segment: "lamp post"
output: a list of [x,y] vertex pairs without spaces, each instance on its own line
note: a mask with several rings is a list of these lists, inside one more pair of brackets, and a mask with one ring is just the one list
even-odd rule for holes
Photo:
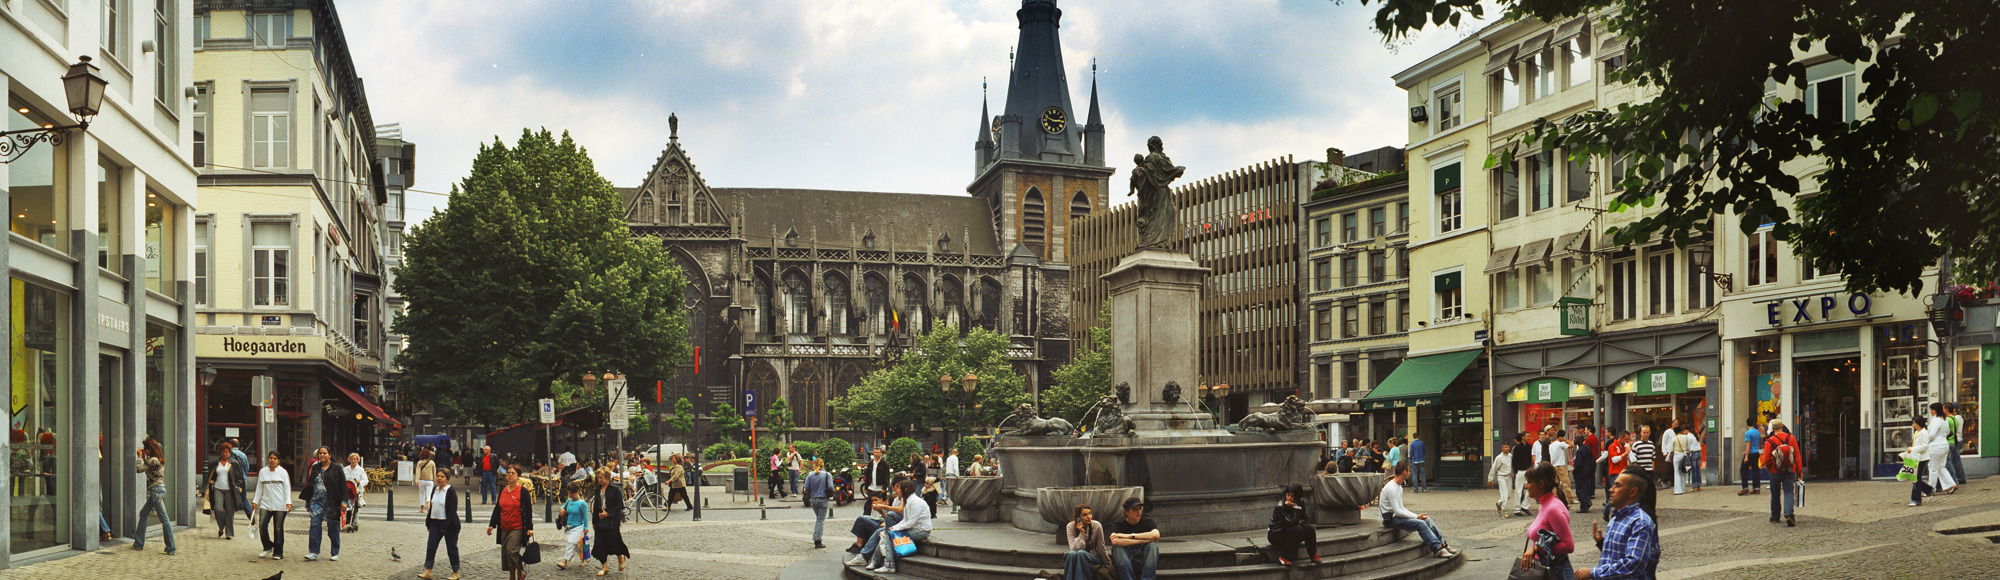
[[1689,249],[1689,259],[1696,267],[1699,272],[1709,277],[1713,283],[1722,288],[1724,292],[1733,291],[1733,274],[1719,274],[1712,271],[1713,250],[1712,246],[1694,246]]
[[0,132],[0,159],[0,163],[7,163],[22,156],[37,143],[47,142],[53,145],[62,145],[69,129],[86,130],[92,119],[98,114],[107,81],[95,73],[99,68],[91,64],[91,56],[79,56],[79,61],[70,67],[67,74],[62,77],[69,111],[78,117],[78,122],[70,125],[50,125],[38,128]]
[[[964,393],[964,397],[959,400],[957,405],[967,431],[973,433],[972,422],[972,417],[967,415],[968,407],[966,403],[970,402],[977,387],[978,376],[969,373],[961,379],[956,379],[948,374],[941,376],[940,381],[941,392],[947,397],[951,396],[956,385]],[[956,437],[947,442],[955,447]],[[975,401],[972,406],[977,406]]]
[[1210,387],[1210,390],[1218,400],[1217,411],[1218,416],[1217,423],[1220,426],[1226,423],[1226,416],[1227,398],[1232,389],[1230,385],[1226,384],[1219,384]]

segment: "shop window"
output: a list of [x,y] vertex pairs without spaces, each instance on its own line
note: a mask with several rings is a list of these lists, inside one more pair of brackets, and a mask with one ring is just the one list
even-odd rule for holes
[[100,159],[97,175],[98,215],[97,234],[98,254],[98,264],[101,268],[123,275],[122,244],[123,222],[122,185],[123,169],[108,160]]
[[144,250],[146,287],[164,295],[171,295],[173,291],[174,274],[176,270],[175,260],[178,256],[175,234],[179,208],[154,191],[148,189],[145,212],[145,246]]
[[[7,164],[7,178],[9,190],[9,228],[12,232],[66,253],[68,249],[68,146],[43,143],[30,148]],[[37,114],[19,99],[9,99],[6,130],[15,131],[39,128],[57,124],[48,117]]]
[[[166,408],[172,402],[167,399],[167,393],[176,392],[174,387],[180,375],[181,360],[177,355],[179,351],[178,330],[167,326],[148,323],[146,327],[145,360],[145,435],[161,441],[175,440],[167,433]],[[174,464],[170,456],[164,459],[168,464]]]
[[1979,390],[1981,382],[1981,356],[1979,350],[1966,349],[1958,351],[1957,356],[1958,371],[1955,397],[1961,424],[1959,440],[1962,446],[1961,454],[1976,457],[1980,456],[1980,411]]
[[71,481],[72,472],[65,456],[69,449],[57,446],[60,439],[70,436],[69,374],[71,366],[70,297],[63,292],[11,279],[12,321],[11,338],[12,446],[13,469],[10,520],[11,553],[18,554],[66,544],[70,534],[71,491],[81,488]]

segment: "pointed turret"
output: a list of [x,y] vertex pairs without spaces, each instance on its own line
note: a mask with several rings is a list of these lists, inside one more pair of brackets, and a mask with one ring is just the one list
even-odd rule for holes
[[1087,118],[1086,122],[1083,128],[1084,150],[1084,164],[1105,167],[1104,142],[1104,128],[1101,121],[1098,99],[1096,75],[1097,69],[1094,58],[1092,64],[1092,79]]
[[992,121],[986,101],[986,85],[982,80],[982,108],[977,131],[978,135],[975,145],[975,178],[986,168],[993,158],[994,144],[992,137]]
[[1016,157],[1041,161],[1076,164],[1082,161],[1080,135],[1068,90],[1058,31],[1061,13],[1054,0],[1024,0],[1016,14],[1019,26],[1016,57],[1008,82],[1008,92],[1003,111],[1004,123],[1019,123],[1006,126],[999,145],[1003,157]]

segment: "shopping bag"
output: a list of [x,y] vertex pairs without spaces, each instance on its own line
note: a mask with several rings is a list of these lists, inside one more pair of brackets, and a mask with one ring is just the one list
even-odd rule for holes
[[1796,480],[1794,484],[1795,488],[1794,492],[1795,502],[1796,507],[1802,507],[1806,506],[1805,493],[1806,486],[1804,480]]
[[591,559],[590,550],[590,544],[588,532],[585,532],[581,538],[578,553],[580,558],[584,560]]
[[895,555],[899,557],[910,556],[916,554],[917,548],[915,541],[904,532],[896,531],[890,531],[890,537],[892,546]]
[[1905,457],[1903,460],[1903,464],[1896,477],[1897,481],[1906,482],[1914,482],[1918,480],[1917,471],[1919,463],[1915,458]]

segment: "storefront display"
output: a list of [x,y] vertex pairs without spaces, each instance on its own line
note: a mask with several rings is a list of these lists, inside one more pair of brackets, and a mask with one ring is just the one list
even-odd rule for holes
[[57,447],[58,436],[69,432],[68,398],[71,348],[70,297],[62,292],[11,278],[11,352],[10,459],[11,507],[10,511],[11,553],[18,554],[60,546],[68,539],[70,468],[64,458],[67,450]]
[[1980,351],[1976,349],[1958,350],[1957,363],[1958,367],[1956,401],[1960,418],[1963,423],[1960,439],[1962,456],[1980,457],[1980,414],[1979,387],[1981,383],[1981,360]]

